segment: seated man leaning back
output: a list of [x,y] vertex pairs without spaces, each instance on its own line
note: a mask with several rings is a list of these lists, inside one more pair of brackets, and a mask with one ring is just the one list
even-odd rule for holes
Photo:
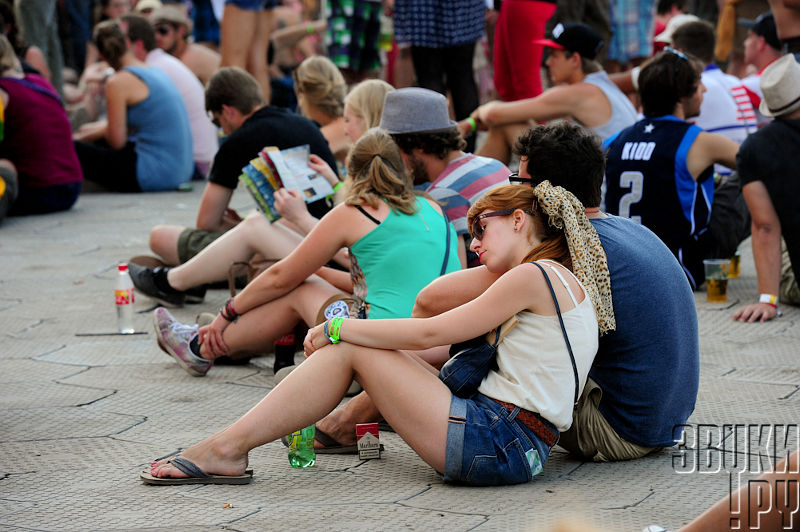
[[[691,288],[678,262],[666,246],[648,229],[627,219],[607,215],[599,211],[600,191],[604,170],[604,160],[598,137],[580,126],[560,121],[530,130],[517,140],[515,151],[521,160],[518,181],[533,186],[544,180],[563,187],[576,195],[586,207],[586,213],[599,235],[607,256],[617,330],[601,336],[598,352],[579,402],[571,429],[561,435],[560,445],[585,460],[604,461],[635,459],[660,448],[672,446],[681,436],[681,428],[694,409],[699,379],[699,346],[697,316]],[[496,280],[496,276],[482,266],[452,273],[437,279],[419,293],[413,316],[424,317],[439,314],[477,297]],[[342,445],[355,439],[354,424],[377,418],[377,412],[363,393],[318,423],[318,427]],[[442,364],[446,358],[441,351],[424,357],[430,362]],[[535,168],[528,169],[528,161],[536,161]]]

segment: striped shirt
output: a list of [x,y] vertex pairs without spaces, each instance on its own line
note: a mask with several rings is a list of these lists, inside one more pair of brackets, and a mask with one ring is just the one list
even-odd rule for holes
[[508,177],[510,170],[503,164],[495,159],[469,154],[464,155],[450,162],[443,172],[431,183],[427,191],[434,199],[444,202],[445,212],[459,235],[468,234],[467,215],[470,206],[489,190],[500,185],[509,184]]

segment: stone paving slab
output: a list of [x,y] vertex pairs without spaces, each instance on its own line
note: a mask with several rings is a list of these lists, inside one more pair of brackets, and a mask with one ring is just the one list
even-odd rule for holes
[[[742,278],[730,281],[728,303],[708,303],[703,292],[695,294],[701,337],[701,389],[683,450],[672,448],[634,462],[610,464],[579,463],[556,447],[542,474],[529,484],[496,488],[476,488],[445,484],[395,433],[381,433],[386,450],[380,460],[363,461],[354,456],[319,455],[314,469],[296,472],[289,467],[284,446],[275,441],[251,452],[250,462],[256,476],[249,486],[150,487],[140,484],[137,473],[151,460],[171,455],[236,419],[273,388],[272,355],[255,358],[243,366],[215,366],[204,379],[189,376],[156,346],[151,323],[152,299],[137,296],[133,324],[143,335],[115,336],[116,319],[112,295],[116,263],[147,252],[148,231],[153,224],[193,224],[203,187],[188,193],[136,194],[85,194],[71,212],[6,220],[0,227],[0,530],[268,530],[292,526],[312,530],[432,529],[445,530],[547,530],[566,519],[578,530],[636,531],[653,522],[677,529],[728,492],[730,457],[735,456],[751,465],[777,460],[800,444],[795,424],[800,406],[800,309],[785,306],[785,317],[766,324],[744,324],[731,321],[732,310],[755,297],[757,289],[749,243],[742,245]],[[209,290],[205,303],[172,311],[179,320],[191,323],[199,312],[216,310],[229,295],[226,289]],[[770,434],[781,446],[747,432],[766,424],[784,425],[784,431]],[[253,205],[246,194],[237,191],[232,204],[242,213]],[[695,471],[688,467],[704,458],[720,471]],[[745,430],[723,432],[722,424],[741,424]]]

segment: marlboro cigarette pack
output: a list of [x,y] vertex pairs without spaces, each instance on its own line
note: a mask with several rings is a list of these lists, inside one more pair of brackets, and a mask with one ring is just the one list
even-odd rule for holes
[[380,458],[380,447],[378,423],[365,423],[356,425],[357,445],[358,449],[359,459],[367,459]]

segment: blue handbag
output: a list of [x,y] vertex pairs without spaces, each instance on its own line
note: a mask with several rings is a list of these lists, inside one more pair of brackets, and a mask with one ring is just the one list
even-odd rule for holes
[[486,340],[486,335],[475,338],[467,341],[452,345],[450,349],[450,358],[440,370],[439,377],[450,389],[453,394],[459,397],[468,398],[475,394],[483,379],[492,367],[496,367],[495,353],[500,336],[500,327],[496,331],[494,344]]

